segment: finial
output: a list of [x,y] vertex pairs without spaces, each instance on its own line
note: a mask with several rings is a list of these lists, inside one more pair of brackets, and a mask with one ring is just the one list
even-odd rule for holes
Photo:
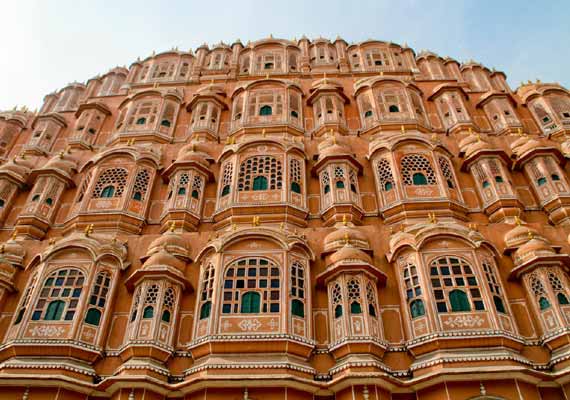
[[28,387],[27,386],[22,396],[22,400],[28,400],[29,398],[29,394],[30,388]]
[[174,232],[176,227],[176,222],[174,221],[173,220],[170,224],[169,230],[170,232]]
[[266,73],[265,79],[269,79],[269,73]]
[[11,240],[14,241],[16,240],[18,234],[17,230],[14,230],[14,231],[11,236]]
[[5,250],[5,244],[1,244],[0,247],[0,254],[3,254]]
[[233,230],[231,231],[236,231],[237,229],[237,225],[236,223],[232,223],[231,229]]
[[323,83],[327,84],[327,75],[325,71],[323,78]]
[[481,381],[480,386],[480,393],[483,397],[484,396],[488,393],[486,393],[486,389],[483,383]]
[[470,223],[468,226],[471,231],[477,231],[477,224],[475,223]]
[[518,137],[519,136],[523,136],[522,128],[518,127],[517,130]]
[[273,37],[272,33],[270,33],[269,38],[272,39],[273,39]]
[[248,396],[248,390],[246,387],[244,390],[243,396],[243,400],[250,400]]
[[369,393],[367,385],[364,385],[363,392],[362,391],[363,395],[363,400],[369,400]]
[[384,76],[384,71],[380,71],[380,76]]
[[48,243],[51,247],[52,246],[56,243],[56,239],[54,238],[50,238]]
[[334,145],[338,144],[337,143],[336,135],[333,133],[332,136],[332,140]]
[[262,137],[266,137],[266,131],[264,127],[262,130]]
[[158,82],[154,82],[153,87],[154,88],[158,88],[159,87],[159,83]]
[[155,50],[153,50],[152,52],[152,56],[153,58],[156,54]]
[[344,244],[347,245],[349,244],[349,237],[348,233],[345,233],[343,237],[344,241]]
[[20,154],[20,158],[23,160],[27,159],[26,158],[26,156],[25,152],[22,151]]
[[481,141],[481,137],[479,133],[478,133],[474,136],[476,136],[477,142],[480,142]]
[[401,132],[404,133],[406,132],[406,130],[404,126],[405,125],[401,125]]
[[428,214],[428,219],[429,223],[434,224],[438,223],[437,222],[437,219],[435,213],[433,212],[429,213]]
[[286,223],[282,222],[280,224],[280,229],[282,232],[285,228],[285,224]]
[[530,229],[527,233],[528,237],[530,240],[534,239],[534,234]]
[[135,400],[135,398],[134,389],[131,389],[131,391],[128,397],[128,400]]
[[434,132],[431,136],[431,140],[435,142],[436,141],[438,140],[437,134]]
[[260,224],[259,220],[259,216],[254,216],[252,220],[252,224],[255,228],[255,226],[259,226]]
[[91,235],[93,231],[93,224],[90,224],[85,227],[84,233],[86,237],[89,237],[90,233]]
[[347,218],[346,214],[343,214],[342,220],[343,226],[347,226]]
[[522,224],[522,222],[519,216],[515,216],[514,219],[515,223],[517,226],[521,226]]
[[472,127],[469,127],[468,130],[468,134],[471,135],[473,134],[473,131]]
[[58,155],[60,159],[63,159],[64,157],[65,151],[63,150],[61,151],[60,151]]

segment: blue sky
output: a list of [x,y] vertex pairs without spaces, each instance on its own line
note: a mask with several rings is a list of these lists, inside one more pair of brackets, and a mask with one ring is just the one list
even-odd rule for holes
[[142,57],[177,46],[181,49],[194,49],[202,43],[232,42],[239,37],[244,42],[272,35],[290,39],[303,36],[335,38],[338,34],[350,43],[372,38],[407,44],[418,51],[426,49],[464,61],[472,58],[488,66],[504,71],[513,89],[527,79],[558,82],[570,88],[568,43],[570,38],[570,1],[527,2],[498,0],[460,1],[379,0],[367,1],[309,0],[265,1],[251,0],[231,1],[200,1],[42,0],[0,0],[2,15],[0,30],[2,55],[0,59],[0,110],[24,104],[33,109],[40,106],[44,95],[74,80],[84,81],[117,65],[130,65],[138,56]]

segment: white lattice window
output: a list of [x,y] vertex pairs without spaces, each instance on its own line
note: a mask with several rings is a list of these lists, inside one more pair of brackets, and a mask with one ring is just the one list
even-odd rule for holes
[[380,49],[374,49],[365,53],[366,66],[373,68],[377,67],[390,66],[390,59],[387,53]]
[[174,62],[165,61],[158,64],[154,66],[152,74],[152,79],[160,79],[173,78],[176,67],[176,63]]
[[437,184],[435,173],[428,158],[419,154],[412,154],[403,157],[401,160],[401,172],[404,185],[433,185]]
[[553,121],[552,117],[551,116],[541,104],[535,104],[532,108],[533,111],[540,123],[544,126],[550,125]]
[[149,319],[154,317],[154,308],[157,302],[159,292],[159,288],[157,284],[153,284],[149,286],[148,285],[145,295],[143,306],[143,312],[142,319]]
[[366,288],[366,293],[368,305],[368,313],[370,317],[377,317],[377,310],[378,310],[376,298],[376,291],[372,283],[368,281]]
[[221,189],[221,193],[220,194],[222,197],[227,195],[231,192],[231,188],[233,176],[233,163],[229,162],[224,165],[223,169]]
[[268,117],[275,116],[281,116],[283,113],[283,94],[279,91],[265,90],[263,91],[259,91],[251,92],[248,100],[249,102],[248,114],[250,118]]
[[290,117],[294,120],[298,122],[301,118],[300,96],[300,94],[295,92],[295,93],[291,92],[290,94],[289,92],[289,109]]
[[179,75],[180,78],[186,78],[189,72],[190,68],[190,64],[187,62],[183,62],[180,68]]
[[292,158],[290,161],[290,188],[292,192],[297,193],[302,193],[302,171],[301,162],[297,159]]
[[249,73],[250,65],[250,57],[249,55],[245,55],[240,58],[240,73]]
[[174,288],[168,287],[165,292],[163,302],[162,308],[161,321],[168,323],[170,323],[174,309],[175,304],[176,300],[176,294]]
[[368,94],[364,94],[358,97],[359,107],[361,112],[362,120],[366,128],[370,126],[370,120],[374,120],[374,110]]
[[403,88],[391,88],[389,89],[383,89],[378,95],[378,105],[380,112],[384,118],[399,118],[408,111],[408,107],[406,97]]
[[37,281],[38,273],[35,273],[30,280],[30,282],[27,287],[22,298],[20,305],[18,309],[18,312],[14,321],[14,325],[18,325],[22,320],[25,313],[30,303],[31,298],[31,294],[35,286]]
[[94,281],[92,290],[88,302],[88,307],[85,318],[85,322],[92,325],[98,326],[100,325],[101,317],[104,311],[106,305],[107,297],[110,287],[111,280],[109,274],[106,272],[101,272],[96,277]]
[[277,53],[268,53],[264,54],[256,56],[256,71],[260,73],[265,72],[278,71],[282,71],[282,55]]
[[89,171],[85,176],[82,183],[80,188],[77,194],[76,200],[76,204],[82,201],[86,193],[91,180],[92,175],[92,171]]
[[189,174],[185,172],[181,174],[180,174],[178,178],[178,181],[176,193],[179,196],[184,196],[188,193]]
[[281,161],[271,156],[255,156],[247,159],[240,165],[240,169],[238,181],[238,191],[263,190],[278,190],[282,188],[282,170]]
[[384,192],[390,192],[394,187],[394,180],[390,163],[387,159],[383,158],[378,160],[376,169],[377,171],[380,190]]
[[150,180],[150,173],[147,169],[139,170],[136,176],[133,189],[133,193],[132,197],[134,200],[143,201],[146,197],[148,187]]
[[135,320],[137,316],[138,308],[141,299],[142,293],[142,288],[139,286],[136,290],[134,295],[133,298],[133,304],[131,313],[130,322],[136,321]]
[[127,125],[130,130],[146,130],[154,128],[157,118],[160,102],[159,100],[141,100],[134,105],[128,118]]
[[570,98],[563,96],[557,95],[553,95],[548,97],[548,101],[549,101],[553,111],[555,115],[556,115],[562,120],[570,120]]
[[544,285],[541,278],[538,273],[533,273],[529,278],[530,287],[533,295],[537,302],[538,306],[541,311],[547,309],[551,307],[551,303],[548,297],[549,297],[547,293]]
[[455,182],[455,180],[452,167],[449,161],[445,158],[440,156],[439,158],[438,156],[438,162],[443,176],[446,181],[448,188],[453,189],[456,187]]
[[488,260],[484,260],[482,264],[484,273],[493,301],[496,311],[505,314],[507,313],[505,306],[501,285],[498,278],[494,265]]
[[200,320],[205,319],[209,317],[211,313],[211,308],[214,282],[215,272],[214,266],[212,264],[208,264],[204,271],[202,281],[202,288],[200,294],[200,299],[201,305],[199,315]]
[[357,194],[358,192],[358,181],[356,172],[352,169],[350,169],[349,174],[349,180],[350,188],[351,192]]
[[570,304],[569,302],[568,293],[563,282],[563,278],[559,275],[561,275],[559,270],[555,270],[557,271],[552,271],[548,273],[548,279],[552,290],[557,300],[559,305],[566,305]]
[[336,188],[341,189],[345,188],[345,173],[344,168],[340,166],[336,166],[333,171],[333,177],[335,185]]
[[222,307],[222,314],[238,313],[247,314],[270,313],[279,313],[281,300],[280,298],[281,276],[279,267],[274,263],[266,258],[256,257],[251,257],[233,262],[226,270],[224,278],[224,285]]
[[199,199],[203,188],[203,179],[200,175],[195,175],[193,178],[192,182],[191,191],[191,197],[195,199]]
[[292,315],[301,317],[305,317],[305,281],[306,279],[304,266],[298,261],[294,261],[291,266],[290,277],[291,275],[291,298],[292,296],[291,309]]
[[164,107],[164,108],[161,119],[160,120],[160,127],[161,131],[167,131],[174,125],[174,121],[176,112],[176,106],[175,104],[171,102],[167,102]]
[[341,287],[338,283],[335,283],[331,291],[331,298],[333,307],[334,315],[334,319],[342,317],[343,313],[343,297]]
[[92,193],[92,198],[111,197],[121,197],[124,191],[126,185],[128,174],[127,170],[123,168],[111,168],[103,171],[100,175],[96,183]]
[[407,302],[411,317],[414,318],[425,315],[425,308],[422,296],[422,290],[419,279],[417,268],[412,262],[406,262],[403,266],[403,279],[406,301]]
[[359,280],[355,278],[347,281],[347,295],[351,314],[362,314],[361,295],[361,288]]

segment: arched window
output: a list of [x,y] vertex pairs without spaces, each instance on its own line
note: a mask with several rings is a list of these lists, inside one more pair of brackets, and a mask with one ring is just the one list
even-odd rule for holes
[[300,194],[301,192],[301,162],[297,159],[292,158],[289,165],[290,169],[289,173],[290,181],[291,182],[290,187],[292,192]]
[[40,199],[40,195],[38,194],[34,195],[32,198],[32,202],[36,202]]
[[260,294],[256,292],[247,292],[243,294],[241,304],[241,308],[240,312],[243,314],[256,314],[260,312]]
[[427,157],[419,154],[411,154],[403,157],[401,161],[401,171],[404,185],[433,185],[437,184],[435,174],[431,164]]
[[241,163],[240,168],[238,182],[238,191],[261,190],[274,190],[282,188],[282,174],[283,174],[281,161],[272,156],[255,156],[249,158]]
[[159,291],[158,285],[154,284],[148,287],[146,292],[145,297],[143,312],[142,319],[149,319],[154,317],[154,307],[155,307]]
[[[280,287],[281,287],[279,267],[271,261],[265,258],[257,257],[252,257],[239,260],[233,263],[227,268],[224,279],[224,285],[222,309],[222,313],[226,314],[233,313],[246,312],[250,313],[255,311],[239,311],[242,310],[255,310],[255,304],[258,304],[257,312],[266,313],[278,313],[280,310]],[[249,294],[247,300],[243,299],[248,292]]]
[[211,301],[206,301],[208,302],[203,303],[200,309],[200,317],[199,315],[200,320],[204,319],[209,318],[209,317],[211,313]]
[[486,180],[482,182],[482,186],[483,188],[487,188],[490,187],[490,183]]
[[199,198],[199,194],[198,190],[192,190],[191,195],[192,198],[197,199]]
[[412,178],[413,184],[414,185],[427,185],[428,183],[426,178],[424,174],[419,172],[415,173],[414,173]]
[[171,287],[168,287],[165,292],[163,301],[161,319],[164,323],[165,322],[169,323],[171,319],[171,316],[174,310],[174,306],[176,298],[175,290]]
[[443,157],[439,157],[438,160],[441,171],[443,176],[446,181],[448,187],[452,189],[456,187],[454,183],[455,181],[453,172],[452,167],[447,159]]
[[393,189],[394,184],[394,180],[390,163],[387,159],[383,158],[378,160],[377,167],[376,169],[378,174],[379,186],[383,192],[387,192]]
[[503,298],[501,285],[500,285],[498,276],[495,271],[495,269],[490,260],[485,260],[482,262],[483,270],[490,291],[493,296],[493,300],[495,307],[496,311],[505,314],[507,313],[504,303]]
[[29,304],[31,298],[31,294],[36,284],[38,274],[36,273],[32,277],[28,286],[22,298],[23,299],[19,307],[19,311],[18,312],[15,320],[14,325],[18,325],[21,322]]
[[557,273],[553,272],[548,272],[548,279],[553,292],[556,296],[559,305],[565,305],[569,304],[568,297],[566,289],[563,284]]
[[390,105],[389,108],[389,112],[393,113],[397,113],[400,112],[400,111],[397,105]]
[[88,303],[88,310],[86,315],[85,322],[89,324],[98,326],[100,322],[100,319],[106,303],[106,298],[110,288],[110,278],[107,272],[101,272],[96,276]]
[[335,183],[336,188],[342,189],[346,187],[345,186],[344,182],[339,180],[340,181],[336,181],[336,185]]
[[267,190],[268,186],[267,178],[263,176],[258,176],[253,179],[253,189],[254,191],[261,190]]
[[45,203],[50,206],[53,204],[53,199],[49,197],[45,200]]
[[350,308],[351,314],[362,314],[361,299],[361,292],[360,283],[355,279],[351,279],[347,284],[348,297]]
[[267,105],[265,105],[260,108],[259,113],[260,116],[268,116],[272,115],[272,107]]
[[423,301],[420,299],[416,299],[410,303],[410,309],[411,317],[414,318],[425,315],[425,309]]
[[449,298],[451,306],[451,311],[454,312],[471,311],[471,307],[466,293],[463,291],[458,289],[454,289],[449,294]]
[[137,172],[133,189],[133,200],[143,201],[146,196],[146,194],[150,180],[150,173],[147,169],[142,169]]
[[211,312],[211,301],[213,293],[214,276],[215,272],[213,264],[208,264],[204,271],[202,279],[202,288],[200,294],[200,301],[203,302],[200,309],[200,319],[205,319],[209,317]]
[[423,301],[420,298],[422,291],[418,275],[417,267],[410,262],[406,262],[403,268],[403,279],[406,301],[408,302],[412,318],[425,315],[425,310]]
[[63,312],[65,308],[65,302],[61,300],[55,300],[51,302],[50,302],[47,308],[46,314],[45,315],[44,320],[60,320],[62,316]]
[[364,117],[367,118],[372,117],[373,113],[371,110],[369,110],[364,113]]
[[559,181],[560,179],[559,175],[555,174],[551,174],[551,179],[554,181]]
[[448,256],[444,256],[432,261],[430,265],[430,278],[438,312],[443,313],[450,312],[469,311],[473,308],[478,311],[485,309],[482,297],[477,281],[476,277],[470,265],[464,260],[458,257]]
[[305,295],[305,271],[303,266],[300,262],[296,261],[291,264],[290,272],[291,280],[291,296],[293,299],[291,303],[291,311],[292,315],[301,317],[305,317],[305,307],[304,303]]
[[332,301],[334,312],[334,319],[342,317],[343,313],[342,300],[342,291],[340,285],[337,283],[335,283],[332,289],[331,294]]
[[[125,188],[128,175],[128,171],[123,168],[110,168],[102,172],[94,187],[92,195],[93,198],[108,197],[121,197]],[[103,196],[103,192],[106,188],[105,196]]]
[[222,195],[222,197],[228,195],[230,193],[231,189],[230,185],[225,185],[222,189],[221,197]]
[[366,289],[367,298],[368,306],[368,312],[370,317],[377,317],[377,311],[376,313],[377,305],[376,298],[375,289],[371,282],[368,282]]
[[547,182],[546,178],[542,177],[541,177],[539,178],[538,178],[537,182],[538,186],[541,186],[547,183]]
[[101,198],[110,198],[114,196],[115,190],[114,186],[111,185],[104,187],[101,193]]
[[52,272],[45,281],[41,291],[34,310],[32,314],[32,320],[58,320],[63,319],[67,321],[73,320],[79,301],[84,283],[84,276],[79,270],[70,268],[68,269],[62,269]]
[[186,193],[186,188],[184,187],[179,187],[177,194],[178,195],[185,195]]

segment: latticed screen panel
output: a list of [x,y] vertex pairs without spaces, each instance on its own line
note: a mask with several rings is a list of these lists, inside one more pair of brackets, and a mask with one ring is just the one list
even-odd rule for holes
[[274,157],[270,156],[256,156],[248,159],[241,164],[238,182],[238,191],[247,191],[255,189],[254,181],[258,177],[264,177],[267,182],[267,189],[270,190],[282,189],[282,171],[281,162]]
[[128,171],[123,168],[111,168],[102,172],[93,190],[92,197],[94,198],[98,198],[102,197],[103,190],[111,185],[114,188],[113,195],[108,197],[121,197],[124,191],[126,184],[128,175]]
[[147,169],[143,169],[138,171],[135,181],[133,189],[133,193],[136,198],[141,201],[145,199],[147,192],[150,180],[150,173]]
[[377,165],[377,171],[380,188],[383,191],[388,191],[394,188],[394,180],[390,163],[387,159],[383,158],[378,160]]
[[62,269],[52,272],[45,281],[41,291],[32,315],[32,320],[38,320],[42,319],[49,320],[59,320],[63,319],[67,321],[73,320],[77,308],[84,284],[84,277],[81,271],[70,268],[68,269]]
[[406,185],[414,185],[414,174],[420,173],[423,174],[427,181],[428,186],[437,184],[435,172],[428,158],[419,154],[411,154],[403,157],[401,161],[401,171],[403,179],[403,183]]

